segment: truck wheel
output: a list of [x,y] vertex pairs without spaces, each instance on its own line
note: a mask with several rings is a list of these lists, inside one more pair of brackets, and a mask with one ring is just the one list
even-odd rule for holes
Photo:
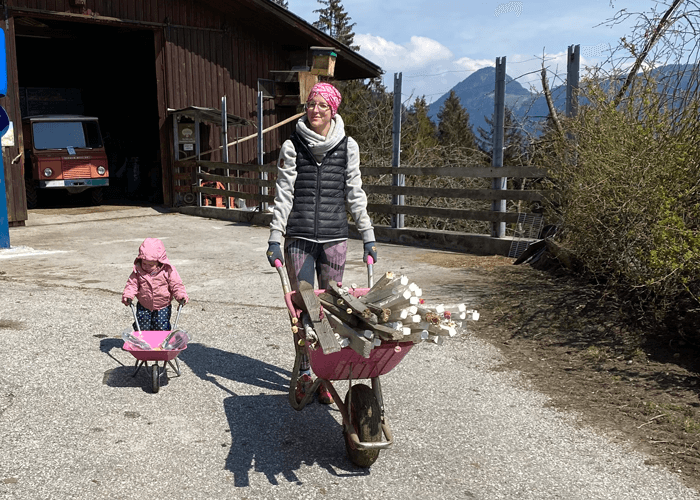
[[103,202],[103,190],[100,186],[100,188],[92,188],[90,191],[90,200],[92,205],[101,205]]
[[25,179],[25,185],[27,208],[30,209],[34,209],[38,207],[38,195],[36,187],[31,179]]

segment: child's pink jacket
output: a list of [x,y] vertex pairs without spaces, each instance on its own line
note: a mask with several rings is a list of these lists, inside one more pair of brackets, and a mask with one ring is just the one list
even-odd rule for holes
[[[178,301],[184,299],[189,300],[183,283],[177,271],[170,263],[166,255],[165,247],[159,239],[153,238],[147,238],[140,247],[138,256],[135,260],[133,270],[127,282],[122,295],[122,302],[136,297],[141,305],[150,310],[158,310],[168,306],[174,297]],[[153,275],[144,271],[141,266],[141,259],[156,261],[162,265]]]

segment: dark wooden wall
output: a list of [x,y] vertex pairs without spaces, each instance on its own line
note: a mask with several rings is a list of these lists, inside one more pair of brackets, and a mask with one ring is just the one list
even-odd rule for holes
[[[85,6],[75,6],[75,0],[7,0],[8,28],[5,35],[8,52],[8,96],[0,101],[15,124],[17,146],[5,149],[4,156],[8,195],[8,210],[10,221],[22,223],[27,217],[23,176],[23,158],[15,163],[10,162],[21,152],[21,123],[16,65],[14,19],[21,16],[117,26],[127,29],[153,30],[155,43],[155,58],[164,200],[166,204],[174,203],[170,176],[172,161],[172,121],[166,110],[195,106],[220,108],[222,96],[227,95],[228,112],[257,123],[256,103],[259,78],[272,79],[271,70],[291,70],[289,55],[272,33],[264,31],[265,23],[241,22],[238,16],[217,11],[208,3],[189,0],[87,0]],[[284,139],[291,133],[293,125],[289,124],[265,135],[265,162],[274,161]],[[265,100],[262,126],[266,128],[294,114],[297,110],[292,107],[276,108],[272,100]],[[231,150],[230,160],[254,164],[257,160],[257,141],[250,140]],[[229,127],[229,141],[255,133],[255,127]],[[218,127],[213,126],[203,150],[221,146]],[[215,153],[209,159],[220,160],[220,153]]]

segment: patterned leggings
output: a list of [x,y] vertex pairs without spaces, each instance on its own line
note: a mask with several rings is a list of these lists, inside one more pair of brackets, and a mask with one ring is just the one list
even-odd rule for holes
[[[291,287],[294,290],[298,290],[300,280],[314,285],[314,275],[318,280],[318,288],[325,289],[330,281],[342,281],[346,259],[347,247],[347,240],[324,243],[317,243],[299,239],[287,239],[284,246],[285,260]],[[309,356],[304,355],[301,361],[300,372],[306,372],[310,370]]]
[[[137,303],[136,310],[138,325],[142,331],[171,330],[171,325],[170,320],[171,316],[172,304],[159,310],[151,311],[139,303]],[[134,323],[132,328],[136,331],[138,326]]]

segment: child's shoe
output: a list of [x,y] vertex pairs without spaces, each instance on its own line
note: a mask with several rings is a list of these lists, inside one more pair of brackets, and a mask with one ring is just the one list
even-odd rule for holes
[[313,381],[310,375],[306,374],[300,376],[297,380],[295,395],[297,403],[300,404],[306,394],[310,391],[313,384]]
[[317,393],[318,401],[323,404],[329,405],[334,403],[334,400],[331,394],[322,382],[317,389]]

